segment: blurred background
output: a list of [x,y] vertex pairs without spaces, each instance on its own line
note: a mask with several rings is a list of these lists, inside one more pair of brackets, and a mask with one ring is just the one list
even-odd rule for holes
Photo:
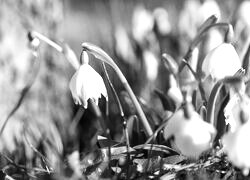
[[[136,1],[128,0],[73,0],[69,1],[49,0],[0,0],[0,127],[17,102],[28,80],[32,75],[33,61],[27,35],[30,30],[34,30],[45,35],[58,43],[67,42],[79,58],[82,42],[90,42],[104,49],[115,61],[119,66],[138,97],[144,102],[145,108],[151,108],[161,116],[164,109],[153,90],[158,89],[165,94],[170,86],[169,77],[161,60],[162,53],[167,53],[178,63],[186,52],[189,44],[196,34],[200,25],[211,15],[217,14],[219,21],[232,23],[235,28],[236,37],[233,42],[237,48],[238,52],[242,52],[242,42],[247,36],[246,32],[250,23],[246,20],[250,11],[248,4],[239,10],[242,0],[199,0],[140,0]],[[79,107],[74,104],[69,89],[68,84],[75,70],[70,65],[63,56],[42,42],[39,52],[40,56],[40,69],[34,83],[17,112],[10,119],[1,137],[0,151],[15,152],[17,144],[22,144],[23,128],[29,135],[29,141],[36,143],[43,138],[55,143],[58,150],[67,144],[66,140],[69,133],[67,128]],[[114,139],[119,140],[121,136],[121,121],[117,120],[118,108],[113,102],[112,96],[110,96],[111,131]],[[210,50],[223,42],[225,30],[220,29],[208,38],[199,55],[201,58]],[[111,78],[121,99],[125,103],[124,108],[130,103],[123,91],[122,86],[110,67],[108,68]],[[89,63],[104,77],[99,61],[94,60]],[[157,127],[161,118],[150,117],[151,123]],[[129,106],[125,111],[126,118],[135,113]],[[28,151],[26,146],[26,155],[32,158],[34,151]]]

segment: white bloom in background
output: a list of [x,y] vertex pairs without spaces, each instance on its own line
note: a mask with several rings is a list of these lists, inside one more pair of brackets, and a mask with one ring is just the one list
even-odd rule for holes
[[243,28],[245,27],[250,28],[250,18],[249,20],[250,13],[249,8],[250,10],[250,1],[243,1],[240,5],[237,11],[237,21],[239,22],[236,22],[241,24],[236,24],[237,26],[235,27],[241,26],[238,28]]
[[143,42],[145,38],[153,29],[154,23],[154,19],[151,13],[142,6],[137,6],[134,10],[134,11],[132,19],[132,33],[135,40],[140,43],[144,43]]
[[97,105],[98,105],[98,101],[102,94],[107,100],[108,97],[106,88],[102,78],[89,64],[85,62],[79,68],[75,73],[70,81],[70,82],[69,86],[74,100],[76,104],[83,105],[84,108],[87,108],[88,104],[88,99],[92,98]]
[[153,81],[157,78],[158,72],[159,61],[158,60],[155,54],[152,52],[148,50],[145,50],[143,53],[143,60],[145,64],[145,69],[147,77],[148,80]]
[[247,122],[238,127],[236,131],[225,134],[222,139],[222,142],[224,146],[223,148],[226,153],[227,153],[229,161],[231,161],[234,165],[243,170],[247,170],[247,172],[250,168],[250,144],[249,140],[250,134],[250,121],[248,120]]
[[156,24],[160,34],[162,35],[166,35],[170,33],[171,31],[171,25],[169,21],[169,18],[167,10],[163,8],[159,7],[157,8],[153,11],[153,14],[155,21]]
[[220,19],[221,14],[219,6],[215,0],[205,0],[198,10],[199,23],[200,25],[207,20],[210,16],[215,15]]
[[164,138],[167,139],[171,136],[173,135],[175,139],[175,143],[177,147],[183,155],[188,156],[186,157],[197,159],[200,155],[203,152],[210,148],[210,145],[214,135],[216,131],[212,125],[202,120],[199,114],[197,113],[192,109],[190,113],[191,118],[187,119],[184,115],[183,109],[176,112],[165,127],[164,132]]
[[184,7],[180,13],[180,16],[178,24],[178,29],[182,35],[186,36],[191,39],[193,39],[197,33],[197,29],[199,22],[198,23],[199,19],[198,14],[197,12],[201,5],[200,5],[199,1],[195,0],[186,0],[184,4]]
[[118,25],[115,30],[115,38],[116,44],[115,49],[118,55],[122,57],[128,64],[135,67],[136,66],[138,66],[138,62],[136,62],[136,57],[133,50],[132,44],[129,38],[125,28],[121,25]]
[[227,76],[233,76],[241,67],[241,63],[238,55],[235,49],[231,44],[227,43],[223,43],[209,52],[206,56],[202,65],[202,70],[205,74],[205,78],[211,75],[212,79],[217,80],[221,79]]
[[205,0],[202,4],[198,1],[194,0],[186,0],[184,5],[184,9],[181,11],[178,26],[178,28],[181,34],[186,35],[191,39],[192,39],[196,36],[198,28],[202,25],[202,23],[206,21],[210,16],[215,15],[220,19],[221,14],[220,9],[216,1],[212,0]]

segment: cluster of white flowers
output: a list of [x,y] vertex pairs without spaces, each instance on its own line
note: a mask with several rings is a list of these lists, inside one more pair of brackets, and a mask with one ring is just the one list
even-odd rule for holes
[[[205,121],[197,112],[190,101],[185,102],[185,107],[177,110],[170,119],[164,129],[164,138],[167,139],[173,136],[176,147],[183,155],[191,158],[196,159],[205,151],[212,147],[213,140],[216,134],[216,130],[213,124]],[[250,116],[248,110],[250,107],[250,98],[246,95],[244,82],[242,79],[240,91],[232,91],[234,84],[230,90],[230,99],[224,110],[226,121],[230,128],[222,137],[222,143],[223,149],[228,156],[228,159],[236,166],[243,169],[250,169],[250,144],[247,139],[250,134]],[[242,66],[240,58],[233,45],[228,42],[223,42],[218,45],[219,41],[210,47],[208,52],[205,57],[201,67],[204,75],[200,80],[206,88],[207,97],[211,96],[211,90],[217,82],[223,82],[223,78],[233,77]],[[98,100],[102,95],[107,98],[107,91],[103,81],[99,74],[85,61],[78,69],[70,81],[70,89],[76,104],[82,105],[87,108],[88,99],[91,98],[98,104]],[[144,39],[153,28],[153,17],[147,10],[142,7],[137,7],[133,19],[133,36],[138,43],[143,43]],[[156,79],[157,75],[158,61],[154,54],[147,50],[142,53],[148,72],[148,79]],[[182,94],[182,90],[179,86],[174,75],[170,75],[171,86],[167,94],[179,108],[184,100]],[[200,5],[198,11],[199,13],[203,12],[201,17],[203,21],[211,15],[215,13],[220,16],[220,11],[215,1],[209,0]],[[161,9],[157,9],[154,14],[157,22],[167,16],[166,12]],[[194,69],[197,65],[198,57],[198,49],[194,48],[195,60],[194,65],[190,64]],[[159,27],[164,32],[169,32],[171,28],[168,24],[163,24],[163,27]],[[195,6],[194,1],[187,1],[194,4],[192,6]],[[124,38],[127,44],[131,43]],[[84,58],[88,58],[86,53]],[[119,33],[124,34],[121,30]],[[124,52],[124,57],[127,55]],[[215,11],[210,11],[212,9]]]

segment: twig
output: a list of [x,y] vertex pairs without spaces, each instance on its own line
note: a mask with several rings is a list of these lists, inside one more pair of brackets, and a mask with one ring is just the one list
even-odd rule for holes
[[39,57],[37,53],[32,53],[33,55],[34,66],[30,75],[28,81],[26,85],[22,90],[19,98],[17,102],[12,109],[4,121],[2,126],[0,130],[0,136],[1,136],[9,120],[15,113],[18,109],[22,103],[26,95],[33,84],[38,74],[40,66],[40,60],[37,58]]

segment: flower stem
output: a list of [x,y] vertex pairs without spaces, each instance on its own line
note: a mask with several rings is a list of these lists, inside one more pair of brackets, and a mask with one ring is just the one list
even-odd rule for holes
[[207,122],[209,122],[216,127],[217,125],[217,121],[214,117],[215,111],[215,104],[220,91],[224,84],[232,84],[236,82],[240,82],[242,79],[242,77],[240,75],[236,74],[234,76],[226,77],[225,78],[218,81],[214,86],[209,97],[207,109]]
[[129,153],[130,143],[129,138],[127,125],[127,121],[125,117],[124,118],[124,113],[120,100],[114,87],[110,79],[104,62],[102,62],[102,66],[106,77],[109,85],[113,94],[115,100],[118,106],[119,112],[121,117],[123,121],[123,126],[124,134],[126,141],[127,149]]
[[112,59],[107,53],[97,46],[89,43],[82,43],[83,50],[85,50],[89,52],[95,56],[98,59],[108,64],[114,69],[121,81],[124,87],[127,91],[135,107],[145,129],[147,136],[151,136],[153,133],[153,132],[148,121],[135,95],[127,81],[123,74],[119,68]]
[[216,127],[217,122],[216,122],[214,117],[215,111],[215,104],[220,91],[223,85],[223,80],[219,80],[214,86],[209,97],[207,111],[207,116],[206,121],[215,126]]
[[63,52],[63,48],[59,45],[51,40],[45,36],[35,31],[31,31],[30,33],[32,37],[35,37],[41,40],[42,41],[46,42],[46,43],[57,50],[57,51],[62,53]]
[[49,38],[43,35],[38,32],[34,31],[30,31],[28,34],[28,37],[32,39],[36,37],[37,38],[42,41],[46,43],[58,51],[58,52],[63,54],[68,61],[74,68],[74,69],[78,69],[80,65],[77,58],[75,54],[67,44],[65,42],[62,46],[49,39]]

